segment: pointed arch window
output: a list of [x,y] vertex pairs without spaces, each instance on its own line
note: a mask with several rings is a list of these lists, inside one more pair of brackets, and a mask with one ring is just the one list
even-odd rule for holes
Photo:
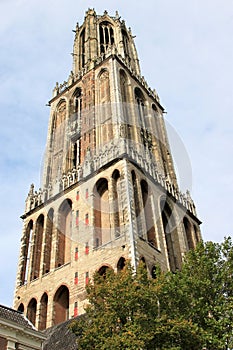
[[25,284],[28,277],[29,262],[31,250],[32,237],[33,233],[33,221],[31,220],[28,224],[26,230],[24,243],[22,247],[23,251],[22,256],[23,254],[23,262],[21,270],[20,279],[21,284]]
[[32,298],[29,303],[27,309],[27,315],[26,315],[29,321],[35,326],[36,320],[37,304],[37,302],[35,298]]
[[49,272],[50,270],[51,256],[52,244],[53,226],[54,214],[54,210],[51,208],[48,213],[47,218],[46,228],[45,237],[45,248],[44,253],[43,270],[43,274],[45,274]]
[[53,313],[54,317],[53,321],[54,325],[56,325],[65,321],[69,318],[69,290],[66,286],[62,285],[57,291],[55,294],[53,302],[54,304],[54,308]]
[[173,273],[174,272],[181,267],[181,255],[178,234],[174,216],[172,211],[168,203],[162,200],[160,204],[163,227],[166,243],[169,263],[170,269]]
[[129,61],[130,61],[130,54],[129,39],[127,34],[125,30],[122,30],[123,45],[124,49],[125,58]]
[[99,28],[100,40],[100,53],[102,54],[106,54],[109,47],[111,47],[114,43],[114,32],[112,27],[110,23],[106,21],[101,23]]
[[194,244],[192,234],[192,230],[191,225],[189,221],[186,217],[184,217],[183,222],[184,227],[186,235],[188,247],[188,249],[192,249],[194,248]]
[[137,87],[135,89],[135,97],[137,108],[138,115],[140,124],[142,127],[144,124],[145,106],[145,98],[141,90]]
[[142,195],[143,207],[145,219],[147,238],[148,241],[153,247],[158,248],[157,243],[156,237],[154,220],[152,206],[152,200],[151,195],[149,192],[149,187],[146,181],[142,179],[141,184],[141,191]]
[[82,69],[84,67],[85,63],[85,28],[84,28],[81,33],[80,36],[80,45],[79,49],[80,47],[79,53],[80,51],[80,63],[79,68]]
[[47,293],[44,293],[41,299],[40,303],[40,307],[39,324],[38,329],[41,330],[47,329],[46,328],[47,322],[47,317],[48,301],[48,297]]
[[35,231],[33,239],[33,252],[32,256],[31,273],[31,281],[39,277],[40,271],[41,261],[42,243],[44,227],[44,216],[42,213],[37,219]]
[[95,233],[95,237],[96,247],[104,244],[109,242],[110,240],[111,225],[110,224],[110,213],[109,192],[109,188],[107,179],[101,177],[97,182],[94,188],[94,211]]
[[71,240],[72,218],[72,201],[69,199],[65,199],[67,200],[64,200],[59,209],[58,214],[58,219],[57,240],[57,244],[56,267],[59,267],[65,264],[70,261],[71,247]]

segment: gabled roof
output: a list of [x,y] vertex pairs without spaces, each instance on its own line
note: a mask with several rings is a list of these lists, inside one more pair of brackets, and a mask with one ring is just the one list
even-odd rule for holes
[[47,337],[43,344],[43,350],[77,350],[76,337],[74,333],[69,329],[69,324],[75,319],[71,319],[62,323],[52,327],[44,331],[44,333]]
[[25,327],[31,329],[35,330],[34,326],[33,326],[27,318],[20,312],[11,308],[1,305],[0,306],[0,318],[17,323],[17,324]]

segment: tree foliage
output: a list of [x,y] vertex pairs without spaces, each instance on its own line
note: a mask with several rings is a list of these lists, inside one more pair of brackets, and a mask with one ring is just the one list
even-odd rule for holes
[[200,242],[196,249],[191,251],[186,255],[182,270],[174,274],[170,272],[164,273],[157,269],[157,279],[149,279],[144,264],[139,264],[136,274],[128,262],[122,272],[114,273],[110,268],[103,277],[96,273],[92,282],[87,287],[89,303],[86,309],[85,317],[73,322],[71,327],[77,336],[78,349],[116,350],[120,349],[139,350],[165,349],[178,350],[199,350],[205,347],[209,350],[224,350],[233,348],[232,328],[233,324],[233,248],[231,239],[227,237],[222,244],[209,242],[205,243]]

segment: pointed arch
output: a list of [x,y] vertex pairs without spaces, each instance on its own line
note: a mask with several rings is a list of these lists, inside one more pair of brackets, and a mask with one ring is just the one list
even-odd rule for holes
[[37,304],[37,300],[34,298],[32,298],[29,303],[27,309],[27,315],[26,315],[29,321],[35,326],[36,320]]
[[121,133],[123,138],[124,137],[128,139],[132,139],[133,138],[132,134],[133,130],[133,126],[132,115],[130,112],[130,102],[129,104],[130,99],[129,95],[128,78],[124,70],[120,69],[120,88],[121,92],[122,110],[122,117],[121,115],[122,124],[121,128],[123,129]]
[[31,245],[33,234],[33,222],[31,219],[27,225],[24,238],[24,243],[22,246],[22,252],[23,262],[21,267],[20,276],[20,283],[23,284],[25,283],[28,277],[28,272],[31,250]]
[[193,225],[194,233],[195,241],[197,244],[200,240],[199,235],[199,231],[196,225]]
[[137,228],[138,235],[141,236],[142,236],[141,224],[140,211],[141,211],[139,198],[139,194],[137,180],[136,174],[134,170],[132,170],[131,173],[131,177],[133,189],[133,195],[135,212]]
[[153,265],[151,269],[151,277],[154,279],[158,278],[157,277],[157,270],[155,265]]
[[146,258],[145,260],[144,256],[141,256],[139,260],[139,263],[142,263],[144,268],[147,269]]
[[195,246],[193,241],[192,232],[192,228],[190,223],[188,219],[186,218],[188,217],[184,217],[183,220],[184,229],[186,236],[188,247],[188,249],[193,249]]
[[82,91],[80,87],[77,87],[74,92],[70,100],[70,109],[69,124],[70,140],[69,149],[67,153],[66,160],[66,169],[72,169],[78,167],[76,166],[80,164],[80,158],[81,154],[80,153],[81,146],[80,148],[81,139],[80,141],[81,135],[81,129],[82,107]]
[[46,223],[45,240],[45,244],[43,262],[43,274],[45,274],[49,272],[50,270],[51,260],[52,242],[54,223],[54,211],[51,207],[48,213]]
[[100,178],[97,182],[94,188],[94,211],[95,233],[95,242],[97,247],[106,243],[109,242],[111,237],[110,232],[110,212],[109,195],[109,191],[108,182],[106,178]]
[[98,111],[98,121],[97,125],[98,125],[100,129],[99,136],[99,145],[104,144],[108,142],[113,139],[112,117],[111,107],[110,86],[109,71],[106,69],[102,69],[98,77],[98,97],[99,95],[98,102],[99,106]]
[[68,320],[69,316],[69,290],[65,285],[61,285],[57,290],[54,296],[53,303],[53,324],[56,325],[65,321]]
[[117,272],[119,272],[123,270],[126,264],[126,259],[123,257],[122,257],[118,260],[117,267]]
[[155,229],[154,218],[152,207],[152,201],[151,195],[149,192],[149,188],[148,184],[145,180],[141,180],[141,189],[143,205],[144,213],[146,228],[147,241],[153,246],[157,248],[158,248],[156,237]]
[[44,228],[44,216],[42,213],[38,218],[36,222],[35,230],[33,240],[33,249],[31,267],[31,281],[39,277],[40,273],[41,260],[42,244]]
[[71,255],[71,241],[72,219],[72,201],[69,199],[65,199],[60,206],[58,212],[58,218],[57,239],[56,262],[56,267],[59,267],[70,261]]
[[67,117],[66,119],[67,111],[67,103],[65,99],[62,99],[58,102],[55,113],[54,126],[51,145],[52,162],[51,167],[51,175],[50,182],[54,182],[56,179],[60,179],[60,177],[65,169],[63,169],[64,164],[63,163],[64,151],[66,152],[65,147],[66,149],[65,138],[66,125]]
[[100,53],[104,55],[109,51],[107,50],[113,46],[115,41],[114,36],[114,30],[110,22],[106,21],[104,21],[99,24],[99,30],[100,48]]
[[104,277],[105,279],[107,271],[111,269],[112,270],[113,270],[110,266],[106,265],[102,265],[98,270],[98,273],[99,275]]
[[48,297],[47,293],[44,293],[41,298],[40,303],[40,308],[39,321],[38,330],[42,330],[46,329],[47,323],[47,317],[48,301]]
[[121,195],[120,188],[120,173],[118,169],[115,169],[112,175],[112,190],[113,208],[113,218],[114,224],[115,238],[119,237],[120,235],[120,221],[119,202],[119,195]]
[[176,224],[175,221],[172,211],[169,205],[166,201],[162,200],[161,200],[160,204],[163,228],[165,237],[169,263],[170,269],[173,272],[177,271],[176,270],[181,268],[181,255],[179,241]]
[[80,56],[79,69],[81,70],[85,65],[85,29],[84,27],[80,34],[79,39],[79,48]]
[[18,312],[24,313],[24,304],[22,303],[20,303],[19,307],[18,305],[17,311],[20,311]]
[[126,59],[129,64],[131,60],[131,52],[129,42],[129,38],[127,33],[125,29],[122,29],[121,33],[122,33],[123,44],[124,50],[125,59]]

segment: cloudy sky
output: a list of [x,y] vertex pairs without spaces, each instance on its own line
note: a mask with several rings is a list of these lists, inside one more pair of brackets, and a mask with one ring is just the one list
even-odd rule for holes
[[[222,241],[224,236],[232,235],[233,199],[233,149],[232,145],[233,127],[233,7],[232,0],[197,0],[193,1],[181,0],[146,0],[142,1],[128,0],[91,0],[87,1],[71,0],[0,0],[0,97],[1,119],[0,138],[1,142],[0,153],[1,208],[0,245],[0,303],[11,306],[12,303],[22,227],[20,216],[24,211],[24,203],[29,187],[32,182],[39,188],[41,163],[45,146],[49,113],[49,108],[45,105],[50,98],[56,81],[60,83],[66,80],[72,67],[72,59],[71,55],[74,35],[71,30],[75,28],[77,20],[81,25],[87,8],[95,8],[100,15],[105,9],[113,16],[117,9],[121,16],[132,29],[136,43],[142,71],[150,87],[156,89],[167,112],[166,117],[173,130],[175,129],[183,143],[190,159],[192,170],[191,192],[196,204],[199,217],[202,221],[202,233],[205,240]],[[178,162],[182,162],[182,156],[178,156]],[[175,153],[177,145],[173,145]]]

